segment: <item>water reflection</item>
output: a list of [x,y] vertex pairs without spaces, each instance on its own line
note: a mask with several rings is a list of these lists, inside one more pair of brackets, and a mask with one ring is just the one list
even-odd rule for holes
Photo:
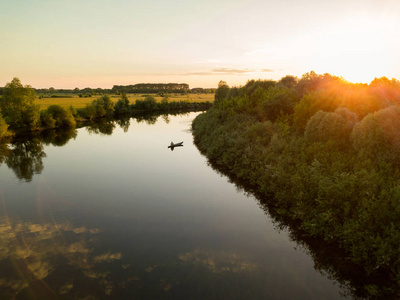
[[197,249],[195,251],[183,253],[178,256],[180,260],[188,264],[205,267],[205,268],[214,273],[228,272],[232,272],[237,273],[245,271],[255,271],[257,267],[254,263],[245,260],[237,254],[233,253],[225,252],[214,252]]
[[86,127],[86,129],[89,133],[94,134],[111,135],[116,126],[114,120],[112,120],[103,118],[93,121],[91,121]]
[[120,115],[122,116],[117,116],[119,117],[115,119],[116,124],[122,129],[125,133],[128,132],[130,125],[130,121],[131,117],[128,115]]
[[[0,299],[25,299],[34,294],[36,299],[52,299],[60,297],[71,299],[146,299],[152,298],[163,299],[175,299],[191,295],[192,299],[219,298],[211,295],[224,295],[229,299],[236,299],[239,292],[242,299],[250,299],[252,295],[263,295],[262,291],[255,291],[250,288],[246,292],[230,283],[245,279],[247,288],[254,286],[254,277],[259,271],[257,265],[234,252],[199,249],[186,252],[176,252],[167,259],[157,260],[150,259],[144,254],[142,259],[129,257],[133,253],[110,250],[100,246],[99,241],[103,238],[101,229],[82,226],[75,226],[70,223],[38,223],[27,221],[20,221],[6,217],[0,217]],[[154,249],[149,251],[154,255]]]
[[88,283],[108,296],[112,291],[114,287],[110,279],[111,270],[108,266],[112,263],[117,264],[122,257],[122,253],[113,253],[109,251],[97,254],[93,246],[93,241],[99,232],[98,228],[75,227],[69,223],[46,223],[18,222],[3,216],[0,220],[0,299],[13,299],[17,295],[21,298],[27,297],[30,293],[34,294],[36,299],[54,299],[55,295],[93,296],[93,292],[84,285]]
[[[187,118],[159,117],[155,115],[130,119],[102,120],[97,124],[89,124],[93,134],[114,131],[113,139],[90,136],[86,130],[80,130],[81,137],[65,151],[44,145],[64,145],[76,136],[76,131],[62,132],[43,132],[32,137],[39,153],[48,152],[46,173],[30,184],[0,185],[0,299],[252,299],[337,299],[337,289],[325,278],[314,272],[307,256],[293,250],[293,245],[274,231],[268,220],[252,199],[237,193],[204,164],[194,145],[186,142],[192,136],[188,130],[192,116]],[[173,135],[181,135],[175,139],[185,140],[185,148],[178,156],[164,149],[169,141],[162,140]],[[15,141],[7,147],[0,148],[5,162],[14,148]],[[170,122],[170,126],[146,126],[158,122]],[[116,129],[117,125],[130,131],[126,134]],[[109,153],[117,152],[117,158],[109,159]],[[4,172],[4,179],[8,179],[10,172]]]
[[15,174],[20,180],[31,181],[35,174],[40,174],[44,168],[43,159],[47,155],[44,151],[44,145],[64,146],[72,138],[76,137],[76,129],[64,129],[62,130],[47,130],[37,133],[31,133],[15,137],[9,144],[5,143],[0,143],[0,163],[5,163],[9,168],[13,170]]
[[[11,140],[11,142],[0,142],[0,164],[5,163],[9,168],[13,170],[18,179],[30,182],[35,174],[40,174],[44,168],[43,160],[46,156],[44,149],[44,145],[65,146],[69,140],[77,138],[77,130],[74,128],[60,128],[58,129],[52,129],[24,134],[19,135]],[[126,134],[131,124],[131,119],[136,120],[137,123],[145,123],[149,125],[154,125],[160,117],[168,124],[170,122],[169,115],[161,114],[148,113],[141,115],[137,115],[133,117],[126,115],[119,116],[114,119],[101,118],[82,125],[91,134],[108,135],[112,135],[117,124]],[[178,112],[170,115],[186,115],[187,113]]]
[[75,139],[77,136],[77,131],[73,128],[65,128],[63,129],[58,129],[46,130],[41,132],[37,135],[40,140],[46,145],[51,145],[60,147],[66,145],[70,139]]
[[273,202],[258,193],[252,186],[210,161],[207,164],[222,176],[227,177],[229,181],[236,186],[237,190],[254,195],[259,203],[260,208],[264,210],[267,216],[271,216],[276,230],[287,232],[291,240],[296,242],[298,248],[303,248],[308,255],[313,259],[315,269],[326,276],[330,279],[338,282],[342,290],[341,294],[345,297],[349,297],[353,299],[397,299],[400,293],[399,286],[395,276],[381,271],[371,274],[367,274],[363,267],[350,262],[347,258],[346,253],[335,244],[329,243],[322,240],[308,237],[306,233],[300,230],[299,224],[295,221],[282,217],[277,208],[273,206]]
[[4,159],[7,166],[14,171],[15,175],[20,179],[23,179],[27,181],[31,181],[34,174],[40,174],[44,167],[42,159],[47,156],[43,150],[43,145],[40,139],[36,137],[33,137],[29,139],[20,139],[14,140],[11,144],[10,151],[6,153]]

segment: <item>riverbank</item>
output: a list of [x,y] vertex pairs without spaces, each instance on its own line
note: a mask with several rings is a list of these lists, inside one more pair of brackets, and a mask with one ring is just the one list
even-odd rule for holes
[[[394,136],[398,127],[397,120],[400,114],[397,104],[374,100],[381,105],[367,111],[360,105],[351,107],[352,102],[341,95],[333,95],[325,89],[299,95],[298,90],[277,87],[273,82],[269,87],[251,91],[246,86],[234,92],[228,86],[220,86],[216,93],[216,100],[213,108],[195,119],[192,126],[196,144],[209,160],[248,183],[269,202],[279,216],[293,220],[305,235],[336,245],[345,252],[347,261],[360,267],[369,278],[389,277],[386,284],[370,281],[363,288],[366,296],[379,298],[399,295],[400,263],[400,226],[398,222],[400,215],[400,176],[397,167],[398,163],[394,153],[398,154]],[[365,112],[359,115],[355,109]],[[356,87],[343,86],[352,89]]]

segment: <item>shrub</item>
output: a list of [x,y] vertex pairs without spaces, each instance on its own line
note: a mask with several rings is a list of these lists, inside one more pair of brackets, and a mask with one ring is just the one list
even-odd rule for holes
[[383,160],[392,163],[400,164],[400,107],[396,106],[392,106],[367,115],[363,120],[355,125],[351,136],[355,149],[361,153],[361,155],[368,157],[374,160],[381,161]]
[[55,121],[55,127],[61,127],[65,126],[70,127],[75,126],[76,123],[74,117],[69,109],[68,110],[58,105],[51,105],[47,108],[47,112]]
[[332,140],[343,145],[347,145],[349,140],[350,135],[354,125],[357,121],[357,115],[345,108],[341,108],[333,112],[328,112],[320,110],[309,120],[306,126],[304,135],[307,141],[312,142],[327,142],[328,140]]
[[8,135],[8,126],[3,118],[1,114],[0,115],[0,139],[1,139]]
[[322,91],[316,92],[311,92],[305,95],[301,98],[300,102],[295,105],[294,110],[293,119],[294,123],[294,127],[300,132],[304,132],[306,126],[311,117],[315,114],[320,110],[325,111],[334,111],[338,106],[340,102],[336,95],[332,94]]
[[130,109],[129,100],[124,92],[123,94],[122,92],[121,98],[116,102],[114,106],[114,110],[116,114],[122,114],[130,112]]

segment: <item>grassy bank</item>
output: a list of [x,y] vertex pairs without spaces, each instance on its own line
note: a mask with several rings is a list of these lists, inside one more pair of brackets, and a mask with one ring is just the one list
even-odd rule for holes
[[300,80],[287,77],[278,82],[268,81],[251,81],[243,87],[233,89],[221,82],[215,96],[214,107],[194,120],[193,131],[196,143],[200,149],[212,162],[250,184],[256,191],[265,197],[278,215],[293,220],[306,235],[339,246],[346,254],[345,260],[361,267],[370,278],[388,277],[384,285],[373,281],[366,283],[361,294],[373,298],[392,297],[400,294],[400,175],[398,168],[400,153],[400,85],[398,81],[381,78],[368,85],[351,84],[329,74],[321,75],[309,72]]

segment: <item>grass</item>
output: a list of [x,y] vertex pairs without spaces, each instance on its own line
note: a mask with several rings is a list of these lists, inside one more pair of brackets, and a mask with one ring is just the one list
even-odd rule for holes
[[[45,109],[49,106],[55,104],[67,108],[71,105],[76,108],[82,108],[96,99],[100,97],[100,95],[95,95],[91,97],[87,98],[80,98],[77,94],[72,97],[48,98],[36,99],[35,103],[40,105],[40,109]],[[214,102],[214,94],[170,94],[169,101],[181,101],[198,102],[200,103],[209,101],[210,102]],[[127,94],[130,103],[134,103],[138,99],[144,99],[143,94]],[[155,94],[151,94],[158,102],[162,102],[160,101],[164,98]],[[121,97],[117,95],[110,95],[111,99],[115,102]]]

